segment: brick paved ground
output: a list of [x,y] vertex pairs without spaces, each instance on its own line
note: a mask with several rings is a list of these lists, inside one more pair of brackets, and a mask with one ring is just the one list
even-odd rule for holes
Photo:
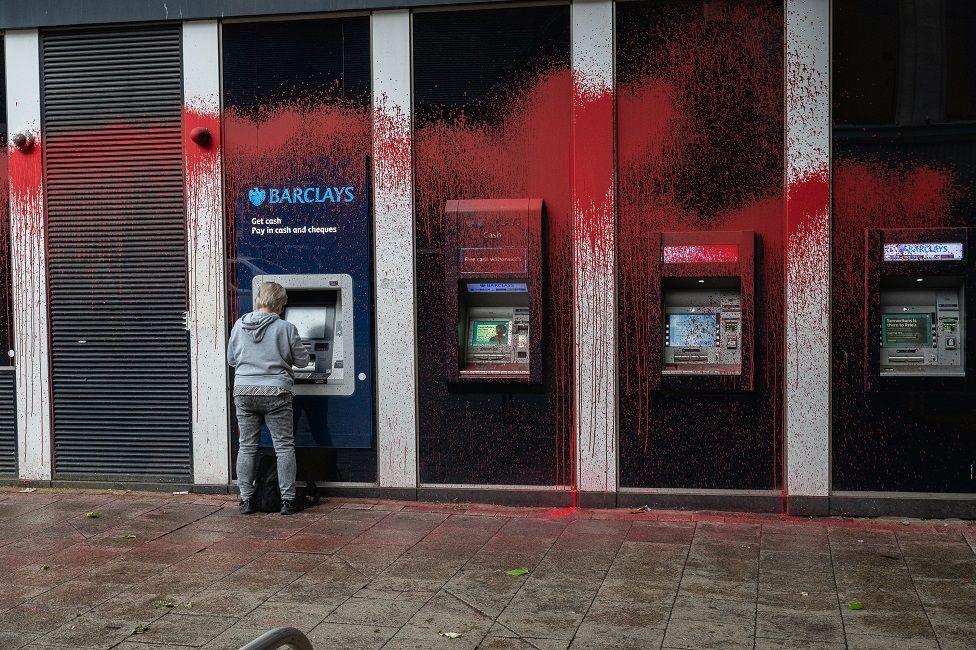
[[[956,522],[817,520],[789,521],[776,517],[698,513],[554,510],[336,500],[291,518],[274,515],[240,516],[230,498],[140,493],[65,493],[0,491],[0,648],[119,648],[134,650],[195,647],[236,648],[274,626],[293,625],[307,631],[316,648],[597,648],[835,648],[976,648],[976,526]],[[511,577],[506,571],[525,566],[529,575]],[[438,636],[438,630],[462,634],[456,640]],[[853,599],[864,605],[858,612],[848,608]]]

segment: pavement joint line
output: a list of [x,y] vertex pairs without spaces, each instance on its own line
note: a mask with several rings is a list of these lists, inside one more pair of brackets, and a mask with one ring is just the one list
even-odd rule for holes
[[679,578],[677,588],[672,599],[664,629],[664,633],[661,640],[660,648],[663,648],[667,637],[667,631],[670,625],[677,598],[681,591],[681,586],[687,566],[688,559],[698,533],[699,523],[696,521],[693,527],[692,538],[688,545],[682,565],[682,569]]
[[[527,577],[500,609],[498,614],[492,618],[493,623],[500,625],[511,632],[519,639],[540,650],[538,646],[527,639],[520,633],[497,621],[508,608],[529,581]],[[569,524],[567,523],[556,537],[552,538],[547,547],[545,552],[535,566],[540,566],[546,559],[558,540],[564,533]],[[484,548],[492,540],[499,536],[504,528],[515,519],[508,518],[508,521],[499,528],[495,533],[481,548],[478,552]],[[472,557],[477,556],[477,551]],[[466,562],[464,566],[468,566]],[[532,575],[531,571],[528,575]]]
[[580,627],[585,620],[596,599],[601,587],[606,580],[613,565],[615,559],[619,556],[619,552],[633,527],[633,521],[630,521],[630,524],[617,545],[611,561],[607,568],[603,573],[600,585],[598,586],[584,612],[582,617],[574,630],[571,638],[568,644],[571,646],[577,635]]
[[[490,616],[487,612],[483,612],[456,594],[446,589],[447,585],[471,563],[474,557],[478,555],[481,551],[485,549],[491,541],[500,535],[501,531],[508,523],[506,522],[484,541],[480,547],[473,553],[469,555],[465,561],[443,585],[434,594],[427,602],[429,603],[438,593],[443,592],[457,599],[475,611],[478,612],[490,620],[495,624],[501,625],[497,620],[505,610],[514,598],[517,593],[521,590],[521,586],[508,600],[503,607],[499,610],[499,614],[495,616]],[[451,513],[422,539],[426,539],[435,531],[458,513]],[[508,630],[520,637],[523,638],[512,630]],[[549,548],[555,543],[554,539]],[[527,581],[527,579],[523,582],[522,587]],[[509,522],[513,520],[508,517]],[[491,629],[489,625],[489,630]],[[507,628],[507,626],[502,626]]]
[[759,539],[757,547],[757,556],[756,560],[757,564],[756,571],[756,586],[754,608],[753,647],[756,648],[759,629],[758,628],[758,605],[761,586],[762,563],[763,553],[763,540],[764,526],[759,524]]
[[834,559],[833,548],[833,543],[829,534],[828,528],[827,543],[827,547],[831,565],[831,575],[834,586],[834,591],[838,605],[838,614],[840,618],[845,647],[849,646],[846,628],[846,624],[843,613],[845,604],[841,602],[840,592],[837,581],[837,573]]
[[903,548],[902,548],[900,536],[896,533],[894,536],[899,552],[901,562],[909,576],[912,584],[912,588],[917,601],[921,606],[926,621],[933,636],[936,640],[937,645],[941,648],[942,644],[940,639],[933,626],[925,604],[922,600],[918,590],[914,575],[908,562]]

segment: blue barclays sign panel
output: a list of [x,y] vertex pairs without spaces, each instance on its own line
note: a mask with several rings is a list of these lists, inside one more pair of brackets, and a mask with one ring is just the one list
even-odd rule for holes
[[[374,443],[374,420],[372,266],[372,239],[367,160],[332,160],[324,157],[305,178],[254,178],[245,183],[235,200],[236,268],[234,289],[239,316],[252,310],[252,280],[257,275],[286,275],[346,274],[352,277],[355,369],[356,377],[352,395],[294,395],[296,446],[332,448],[372,448]],[[271,445],[266,431],[262,439],[262,445]]]

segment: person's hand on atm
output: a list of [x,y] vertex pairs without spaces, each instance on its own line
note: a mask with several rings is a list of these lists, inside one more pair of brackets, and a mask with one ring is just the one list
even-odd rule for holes
[[293,327],[290,339],[292,362],[293,367],[303,368],[309,365],[310,361],[310,355],[308,350],[303,343],[299,334],[297,328]]

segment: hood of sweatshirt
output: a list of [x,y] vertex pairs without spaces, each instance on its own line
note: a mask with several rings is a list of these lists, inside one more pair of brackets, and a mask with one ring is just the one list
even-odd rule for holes
[[278,314],[254,311],[243,316],[241,325],[243,330],[256,342],[261,342],[269,326],[275,321],[279,319]]

